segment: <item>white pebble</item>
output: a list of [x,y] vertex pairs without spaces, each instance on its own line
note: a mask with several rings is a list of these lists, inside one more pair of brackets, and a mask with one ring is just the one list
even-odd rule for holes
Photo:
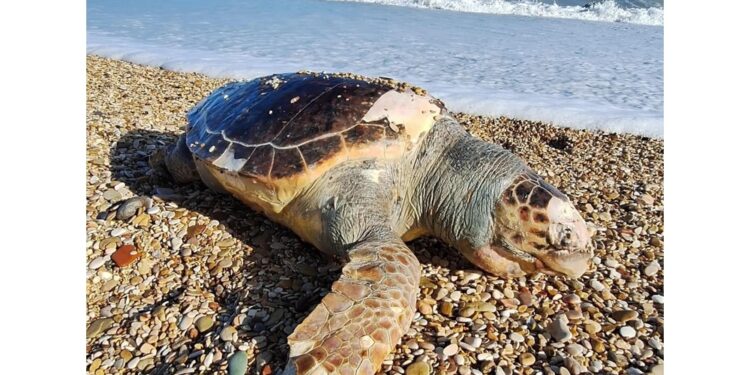
[[171,244],[172,250],[175,251],[179,250],[183,243],[183,241],[182,239],[178,237],[174,237],[173,239],[172,237]]
[[481,344],[482,341],[481,338],[477,337],[468,337],[464,339],[465,342],[475,348],[478,348]]
[[610,279],[617,280],[618,280],[621,278],[621,274],[617,271],[614,269],[610,269],[609,272]]
[[92,269],[97,269],[103,265],[106,262],[107,258],[105,257],[101,257],[101,256],[92,260],[89,264],[89,268]]
[[616,268],[620,265],[619,264],[615,259],[611,258],[606,258],[605,260],[605,264],[607,267]]
[[136,357],[132,359],[127,363],[127,368],[130,369],[134,369],[138,364],[140,360],[140,358],[138,357]]
[[629,326],[622,326],[619,331],[621,336],[625,338],[632,338],[636,336],[636,332],[635,329]]
[[112,230],[110,234],[114,237],[120,236],[128,232],[127,231],[127,230],[123,228],[116,228]]
[[493,357],[491,353],[482,353],[476,356],[479,361],[489,361],[493,359]]
[[660,295],[653,295],[652,297],[652,301],[659,304],[664,304],[664,296]]
[[599,292],[603,291],[605,288],[605,287],[602,283],[595,279],[591,279],[590,284],[591,287],[595,290]]
[[447,356],[452,356],[458,353],[458,346],[455,344],[450,344],[443,349],[443,353]]
[[466,271],[464,274],[464,279],[468,281],[471,281],[476,280],[480,278],[482,274],[480,272],[476,271]]
[[465,350],[471,352],[475,352],[477,348],[465,342],[459,342],[459,346]]
[[645,268],[644,273],[647,276],[652,276],[656,274],[661,268],[659,264],[656,260],[654,260]]
[[185,330],[189,328],[192,324],[193,323],[193,319],[191,316],[187,315],[183,317],[178,326],[180,330]]
[[214,356],[213,352],[209,352],[206,356],[203,362],[204,366],[208,367],[212,364]]

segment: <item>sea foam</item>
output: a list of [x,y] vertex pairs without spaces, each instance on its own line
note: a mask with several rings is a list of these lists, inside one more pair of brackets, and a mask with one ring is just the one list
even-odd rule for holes
[[136,0],[125,3],[91,0],[88,4],[87,48],[89,53],[180,71],[205,73],[211,76],[249,79],[268,74],[303,70],[326,71],[346,71],[373,76],[386,76],[420,85],[444,101],[450,110],[544,121],[563,126],[640,134],[651,137],[662,137],[663,130],[663,27],[635,24],[471,13],[354,3],[287,0],[248,2],[227,0],[220,8],[211,2],[188,0],[177,2]]
[[518,0],[514,1],[502,0],[334,0],[382,4],[386,5],[447,10],[465,12],[512,15],[574,19],[611,22],[622,22],[649,25],[663,25],[664,11],[662,7],[655,6],[645,7],[625,7],[612,0],[594,1],[580,5],[560,5],[556,2],[551,3],[529,0]]

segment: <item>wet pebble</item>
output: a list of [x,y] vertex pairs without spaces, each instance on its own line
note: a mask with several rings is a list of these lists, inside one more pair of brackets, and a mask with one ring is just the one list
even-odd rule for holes
[[243,351],[237,351],[229,358],[228,363],[228,371],[229,375],[242,375],[246,374],[248,366],[248,358],[247,354]]

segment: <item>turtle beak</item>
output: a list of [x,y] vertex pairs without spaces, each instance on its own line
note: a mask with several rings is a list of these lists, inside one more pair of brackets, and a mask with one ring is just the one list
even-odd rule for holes
[[549,274],[563,275],[570,278],[580,278],[588,269],[590,260],[592,256],[587,253],[579,253],[581,252],[560,254],[557,252],[553,252],[548,255],[541,255],[537,265],[537,270]]
[[547,236],[547,240],[553,250],[539,255],[542,262],[552,270],[573,278],[577,278],[587,271],[589,262],[593,255],[593,249],[591,243],[591,235],[585,221],[569,201],[553,198],[550,202],[548,208],[550,220]]

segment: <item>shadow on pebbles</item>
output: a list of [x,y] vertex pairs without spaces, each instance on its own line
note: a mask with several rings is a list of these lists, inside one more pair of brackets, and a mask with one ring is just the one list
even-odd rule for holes
[[[149,153],[174,139],[184,126],[184,113],[211,90],[227,82],[195,74],[178,73],[91,56],[87,60],[87,265],[87,370],[93,374],[137,373],[160,374],[221,373],[273,373],[283,368],[288,351],[285,338],[327,292],[341,269],[289,231],[256,214],[232,198],[212,192],[199,184],[177,185],[154,174],[146,163]],[[383,373],[444,374],[630,374],[661,373],[663,364],[663,141],[634,136],[556,128],[542,123],[455,114],[472,134],[512,149],[550,181],[569,194],[586,219],[597,226],[595,261],[590,272],[577,281],[542,275],[507,281],[481,273],[436,239],[422,239],[409,244],[423,264],[417,316],[395,352],[386,359]],[[150,197],[153,203],[126,221],[114,219],[114,210],[122,200],[136,196]]]

